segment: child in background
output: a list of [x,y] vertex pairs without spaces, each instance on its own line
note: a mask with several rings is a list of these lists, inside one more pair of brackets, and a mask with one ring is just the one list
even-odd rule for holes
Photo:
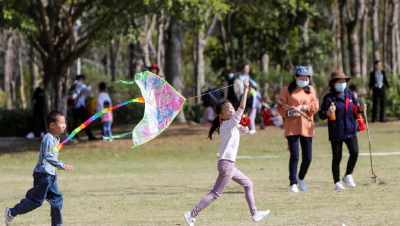
[[355,98],[358,99],[357,89],[356,85],[352,84],[349,86],[350,91],[353,93]]
[[34,185],[27,193],[25,198],[12,208],[6,207],[5,220],[7,226],[11,226],[13,218],[19,215],[27,213],[41,206],[45,199],[51,204],[51,216],[52,226],[62,226],[62,217],[61,212],[63,201],[63,197],[58,188],[57,179],[56,168],[72,172],[73,170],[73,166],[62,163],[58,158],[58,152],[52,151],[52,149],[58,145],[60,140],[58,134],[64,133],[66,126],[65,118],[61,112],[53,111],[47,115],[47,120],[49,132],[44,137],[42,141],[39,156],[39,160],[33,171]]
[[249,83],[246,78],[243,82],[244,88],[244,92],[238,110],[235,112],[231,102],[227,100],[221,102],[216,105],[217,116],[214,120],[211,129],[210,127],[208,138],[212,139],[212,135],[216,130],[220,135],[221,139],[219,151],[220,157],[219,156],[218,167],[219,175],[213,188],[207,196],[205,197],[189,212],[184,213],[184,216],[189,226],[193,226],[197,216],[200,212],[215,200],[218,199],[227,186],[231,179],[244,187],[246,200],[247,202],[254,222],[258,222],[269,214],[270,210],[264,211],[257,211],[254,200],[253,187],[252,181],[239,170],[235,166],[235,162],[239,144],[240,136],[244,135],[248,132],[248,128],[240,125],[239,123],[243,114],[246,104],[247,94],[249,90]]
[[[113,121],[113,115],[112,111],[107,111],[107,112],[103,114],[101,120],[103,127],[103,137],[111,137],[112,135],[111,129],[111,125]],[[105,109],[110,107],[110,103],[107,101],[105,101],[103,105]],[[109,139],[109,141],[112,141],[112,139]],[[103,140],[107,140],[105,139],[103,138]]]

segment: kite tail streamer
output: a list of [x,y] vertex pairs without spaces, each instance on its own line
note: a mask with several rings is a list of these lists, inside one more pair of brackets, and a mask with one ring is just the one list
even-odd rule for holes
[[[83,129],[85,128],[92,122],[98,118],[102,115],[107,112],[123,106],[128,104],[136,102],[143,103],[145,102],[143,97],[139,97],[141,98],[132,99],[128,101],[121,103],[109,108],[104,109],[98,112],[83,123],[78,127],[72,131],[70,135],[62,142],[52,149],[52,151],[57,152],[70,140],[78,133]],[[120,138],[117,136],[115,136],[115,138]],[[120,136],[124,135],[123,133],[122,135],[118,135]],[[112,138],[114,137],[110,137],[109,139]]]
[[130,81],[118,80],[120,81],[116,81],[116,83],[120,82],[127,85],[131,85],[137,83],[134,81]]

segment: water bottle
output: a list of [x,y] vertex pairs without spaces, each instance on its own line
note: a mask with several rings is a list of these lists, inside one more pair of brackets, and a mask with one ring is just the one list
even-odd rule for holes
[[336,119],[336,113],[335,115],[336,107],[335,105],[332,101],[330,108],[333,112],[332,113],[330,117],[331,122],[332,121],[335,121]]

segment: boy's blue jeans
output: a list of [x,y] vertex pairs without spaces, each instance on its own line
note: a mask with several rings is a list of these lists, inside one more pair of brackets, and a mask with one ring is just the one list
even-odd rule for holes
[[26,197],[19,202],[16,206],[10,210],[13,216],[24,214],[33,210],[41,206],[45,199],[50,203],[51,207],[51,214],[52,226],[62,226],[62,217],[61,212],[63,201],[63,197],[58,188],[57,181],[57,175],[52,175],[44,173],[33,172],[34,182],[34,187],[27,191]]

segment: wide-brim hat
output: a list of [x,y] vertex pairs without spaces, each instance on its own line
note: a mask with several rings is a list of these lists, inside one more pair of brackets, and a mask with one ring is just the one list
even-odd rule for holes
[[345,73],[344,72],[340,70],[337,70],[331,73],[331,77],[329,83],[330,84],[332,84],[332,81],[335,79],[342,79],[342,78],[346,79],[346,83],[347,82],[352,78],[349,76],[345,75]]

